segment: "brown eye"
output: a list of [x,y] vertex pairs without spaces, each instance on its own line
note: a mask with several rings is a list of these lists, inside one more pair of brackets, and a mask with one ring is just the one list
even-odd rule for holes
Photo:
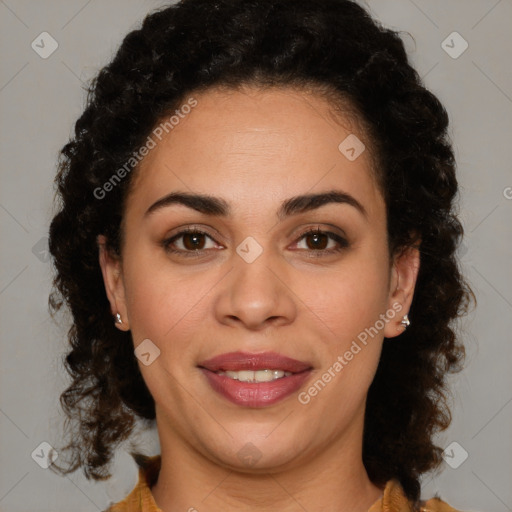
[[[207,233],[197,229],[186,229],[167,239],[162,242],[162,245],[167,252],[174,253],[185,256],[197,256],[203,251],[217,247],[212,238]],[[208,247],[208,240],[212,241]]]
[[[335,233],[314,228],[308,231],[301,236],[297,245],[298,249],[303,249],[317,256],[325,255],[339,252],[350,246],[346,239]],[[303,240],[305,247],[299,247]]]
[[313,250],[325,250],[329,242],[329,238],[326,234],[322,233],[313,233],[305,235],[305,239],[311,243],[306,242],[309,248]]
[[204,234],[200,233],[187,233],[182,235],[183,242],[183,246],[188,250],[192,250],[203,249],[204,241]]

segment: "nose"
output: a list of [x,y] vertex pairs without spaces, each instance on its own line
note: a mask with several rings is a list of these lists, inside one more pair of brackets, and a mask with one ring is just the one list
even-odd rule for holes
[[264,251],[255,261],[248,263],[236,254],[233,255],[233,268],[219,288],[215,301],[215,314],[218,321],[226,325],[234,326],[239,325],[254,331],[264,330],[270,326],[283,326],[293,322],[297,313],[297,304],[295,295],[289,286],[289,274],[290,270],[286,268],[285,261],[281,264],[273,259],[273,265],[271,255]]

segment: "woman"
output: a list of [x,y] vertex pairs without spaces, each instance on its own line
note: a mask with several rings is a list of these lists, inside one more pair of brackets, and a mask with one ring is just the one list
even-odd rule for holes
[[442,450],[433,443],[434,434],[450,425],[444,377],[460,369],[465,350],[449,325],[464,312],[472,295],[460,272],[454,255],[463,231],[454,211],[457,184],[446,111],[410,66],[399,35],[380,26],[361,7],[349,0],[186,0],[146,17],[141,29],[129,33],[112,62],[100,71],[91,89],[87,108],[76,124],[75,137],[64,147],[57,181],[61,204],[51,226],[50,248],[57,271],[51,305],[57,310],[65,301],[74,316],[66,364],[73,382],[60,398],[72,427],[68,464],[54,467],[64,474],[82,468],[88,478],[105,479],[115,447],[130,437],[136,418],[155,420],[162,453],[155,458],[132,453],[140,467],[138,486],[110,511],[276,510],[341,511],[456,510],[437,498],[421,502],[420,476],[440,465]]

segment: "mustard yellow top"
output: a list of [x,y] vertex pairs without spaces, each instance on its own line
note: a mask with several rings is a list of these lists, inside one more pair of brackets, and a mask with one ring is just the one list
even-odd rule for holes
[[[161,458],[159,454],[155,456],[146,458],[144,465],[139,468],[139,480],[136,486],[127,497],[120,502],[111,506],[106,512],[162,512],[155,502],[150,489],[156,482],[160,468]],[[383,496],[374,503],[367,512],[414,512],[414,508],[412,503],[408,501],[400,484],[397,480],[393,479],[388,481],[383,492]],[[425,502],[421,502],[419,512],[460,512],[438,498],[432,498]]]

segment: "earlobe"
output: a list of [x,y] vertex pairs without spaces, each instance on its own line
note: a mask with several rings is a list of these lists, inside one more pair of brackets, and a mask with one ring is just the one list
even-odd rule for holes
[[420,266],[420,252],[418,247],[406,247],[394,259],[390,283],[389,308],[397,312],[397,314],[393,321],[387,324],[384,331],[384,337],[391,338],[397,336],[403,332],[413,320],[409,319],[409,311],[413,298]]
[[110,303],[111,311],[115,325],[119,329],[125,331],[129,330],[128,317],[126,307],[124,288],[124,284],[121,267],[121,262],[119,258],[111,254],[107,246],[107,238],[103,235],[98,235],[97,239],[99,254],[98,253],[100,267],[102,272],[103,281],[107,297]]

